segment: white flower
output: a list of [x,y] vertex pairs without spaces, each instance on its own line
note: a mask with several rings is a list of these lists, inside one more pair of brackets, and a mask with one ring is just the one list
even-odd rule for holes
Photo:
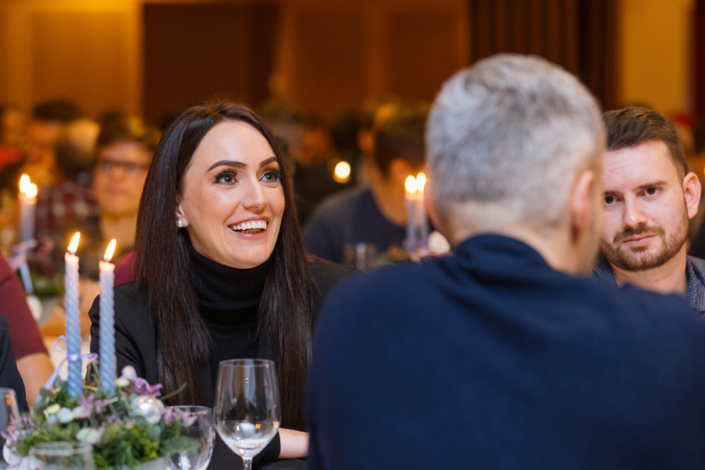
[[145,418],[149,424],[156,424],[161,420],[164,409],[164,405],[159,399],[149,396],[138,396],[132,399],[130,409],[132,416],[141,416]]
[[57,417],[60,422],[64,424],[71,422],[74,419],[73,414],[71,410],[67,408],[61,408],[57,414]]
[[102,431],[92,428],[84,428],[79,430],[75,437],[80,441],[93,445],[97,444],[99,442],[102,435]]
[[130,383],[128,379],[121,377],[117,379],[116,380],[116,386],[123,388],[123,387],[127,387]]

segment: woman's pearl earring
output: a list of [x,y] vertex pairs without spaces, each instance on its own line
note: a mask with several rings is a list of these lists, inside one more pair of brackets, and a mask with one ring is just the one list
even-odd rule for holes
[[178,228],[182,228],[184,227],[184,223],[182,219],[178,218],[180,219],[177,219],[177,223],[176,224]]

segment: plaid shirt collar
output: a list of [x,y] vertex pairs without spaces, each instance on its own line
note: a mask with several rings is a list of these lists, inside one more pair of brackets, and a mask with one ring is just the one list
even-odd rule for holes
[[[687,291],[685,297],[689,304],[697,311],[701,313],[705,313],[705,260],[689,256],[688,255],[686,265]],[[613,275],[611,267],[604,256],[600,254],[593,269],[592,276],[596,280],[607,283],[617,288],[620,288]]]

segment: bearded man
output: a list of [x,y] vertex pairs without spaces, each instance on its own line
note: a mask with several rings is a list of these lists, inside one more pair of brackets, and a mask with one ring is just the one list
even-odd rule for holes
[[604,120],[608,135],[608,146],[603,169],[604,191],[604,220],[600,255],[593,272],[593,277],[616,286],[627,284],[662,293],[675,293],[685,297],[693,308],[700,312],[705,312],[705,260],[687,256],[686,244],[689,220],[697,214],[701,193],[701,185],[696,175],[688,170],[685,154],[672,122],[652,110],[636,107],[604,112]]

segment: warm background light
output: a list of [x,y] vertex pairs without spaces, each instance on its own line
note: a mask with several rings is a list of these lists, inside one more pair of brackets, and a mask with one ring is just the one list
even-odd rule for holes
[[422,172],[417,175],[416,182],[418,191],[423,194],[425,185],[427,180],[425,174]]
[[351,168],[349,164],[345,161],[341,161],[335,166],[333,175],[335,181],[342,184],[348,182],[350,178],[351,172]]
[[70,243],[68,247],[68,251],[71,253],[76,253],[80,238],[80,232],[76,232],[72,238]]
[[116,240],[112,239],[107,248],[103,259],[106,262],[110,262],[114,254],[116,246]]
[[415,177],[413,176],[408,176],[406,179],[405,184],[405,188],[407,193],[411,194],[415,194],[417,191],[417,182]]
[[30,183],[30,179],[28,175],[24,174],[23,174],[20,179],[19,184],[19,189],[20,193],[25,194],[29,188]]
[[38,188],[36,184],[30,183],[28,187],[25,192],[25,193],[28,198],[33,198],[37,196],[38,192]]

